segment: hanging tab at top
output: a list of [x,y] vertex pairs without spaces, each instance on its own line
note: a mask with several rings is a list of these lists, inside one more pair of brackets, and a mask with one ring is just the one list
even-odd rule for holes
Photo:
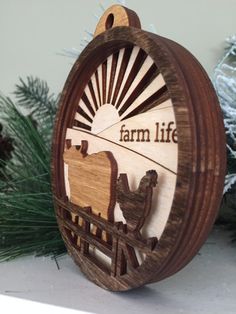
[[128,26],[132,27],[141,28],[140,20],[135,12],[127,8],[120,5],[113,5],[104,12],[97,25],[94,35],[94,37],[114,27],[121,26]]

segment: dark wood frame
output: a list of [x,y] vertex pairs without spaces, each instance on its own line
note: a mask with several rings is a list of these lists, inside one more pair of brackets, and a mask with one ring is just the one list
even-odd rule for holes
[[[144,263],[130,274],[126,274],[120,278],[105,276],[103,272],[92,264],[85,261],[71,245],[60,218],[58,221],[61,232],[69,253],[89,279],[104,288],[116,291],[131,289],[145,284],[163,279],[175,273],[187,264],[198,251],[205,240],[217,214],[222,195],[226,161],[225,136],[222,116],[216,95],[209,79],[198,61],[184,48],[171,40],[135,28],[122,26],[109,30],[98,36],[86,47],[73,67],[64,87],[56,120],[52,148],[52,185],[55,198],[66,202],[64,183],[63,156],[65,141],[66,129],[72,126],[77,104],[86,84],[96,67],[112,53],[121,48],[131,45],[136,45],[142,48],[155,62],[163,76],[172,100],[175,114],[178,137],[178,165],[176,189],[170,214],[164,231],[154,251],[148,255]],[[56,214],[61,217],[63,213],[62,207],[55,201]]]

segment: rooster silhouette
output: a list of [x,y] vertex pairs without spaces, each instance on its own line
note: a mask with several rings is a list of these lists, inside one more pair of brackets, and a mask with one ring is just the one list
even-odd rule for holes
[[152,197],[152,192],[157,183],[157,174],[155,170],[150,170],[146,172],[146,174],[140,181],[139,188],[135,191],[130,191],[127,175],[123,173],[118,178],[116,191],[117,193],[117,201],[119,205],[127,224],[127,228],[128,232],[134,233],[138,235],[140,230],[144,224],[146,218],[149,214],[151,209]]

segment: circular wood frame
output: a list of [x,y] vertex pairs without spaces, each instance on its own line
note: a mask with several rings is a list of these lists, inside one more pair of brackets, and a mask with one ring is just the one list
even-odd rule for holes
[[87,82],[95,68],[109,55],[118,49],[131,45],[136,45],[141,48],[153,59],[163,76],[172,100],[175,114],[178,137],[178,164],[176,188],[170,214],[164,231],[155,249],[137,270],[118,279],[107,276],[91,263],[85,262],[82,257],[71,245],[64,227],[60,220],[58,220],[61,233],[70,254],[89,279],[104,288],[116,291],[126,290],[166,278],[179,270],[187,264],[197,252],[205,240],[210,229],[215,219],[222,195],[226,161],[225,146],[225,136],[223,122],[217,98],[211,83],[202,67],[194,57],[185,49],[176,43],[165,38],[134,28],[121,26],[107,31],[98,36],[86,47],[73,67],[63,90],[55,126],[52,153],[52,183],[57,216],[65,214],[59,200],[65,200],[63,157],[65,142],[66,129],[72,126],[76,108],[75,104],[80,98]]

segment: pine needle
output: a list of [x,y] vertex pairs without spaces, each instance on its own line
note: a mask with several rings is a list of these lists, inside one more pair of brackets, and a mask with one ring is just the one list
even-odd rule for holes
[[235,35],[227,39],[227,47],[224,56],[215,69],[214,80],[213,82],[217,92],[224,117],[224,122],[227,139],[227,174],[225,179],[224,198],[225,202],[222,205],[220,219],[226,222],[232,232],[232,237],[233,241],[236,241],[236,37]]
[[[57,105],[57,98],[53,95],[49,95],[49,89],[46,83],[36,78],[29,77],[25,83],[21,78],[20,84],[16,86],[15,94],[18,100],[16,105],[11,99],[0,95],[0,104],[1,120],[6,134],[13,139],[13,145],[14,149],[10,161],[1,160],[0,175],[0,261],[10,260],[18,257],[31,254],[56,256],[65,253],[65,247],[58,229],[53,206],[52,195],[50,184],[50,154],[53,123]],[[21,111],[20,107],[30,111],[29,115],[24,115]]]

